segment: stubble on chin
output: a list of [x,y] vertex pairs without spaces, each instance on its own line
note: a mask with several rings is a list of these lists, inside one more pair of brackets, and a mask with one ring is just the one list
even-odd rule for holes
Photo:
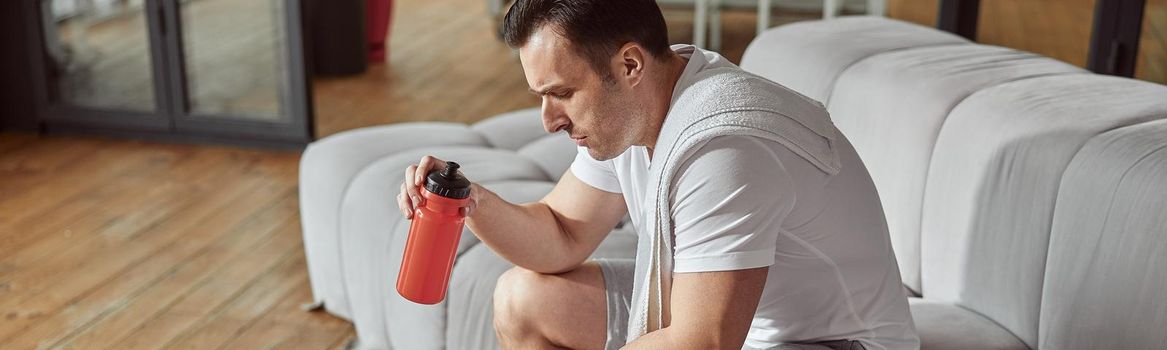
[[617,157],[629,148],[625,147],[619,150],[608,147],[600,146],[600,148],[596,148],[594,144],[587,146],[587,150],[590,156],[594,159],[598,161],[605,161],[613,159]]
[[592,147],[588,146],[587,149],[589,154],[594,160],[601,161],[606,161],[615,158],[617,155],[610,154],[601,152]]

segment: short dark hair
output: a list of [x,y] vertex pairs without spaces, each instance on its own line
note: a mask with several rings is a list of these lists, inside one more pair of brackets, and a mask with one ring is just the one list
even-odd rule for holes
[[535,31],[545,25],[552,25],[557,34],[568,40],[577,53],[586,59],[595,71],[602,76],[609,76],[608,63],[611,57],[620,47],[629,42],[634,42],[642,46],[655,58],[663,58],[669,51],[667,28],[662,13],[655,0],[517,0],[506,14],[501,30],[503,38],[507,45],[516,49],[525,45]]

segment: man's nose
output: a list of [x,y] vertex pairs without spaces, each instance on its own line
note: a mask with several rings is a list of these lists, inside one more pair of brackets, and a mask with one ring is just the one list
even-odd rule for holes
[[542,120],[545,130],[549,133],[554,133],[566,128],[569,124],[569,120],[566,115],[562,112],[562,109],[558,108],[554,104],[544,100],[541,110]]

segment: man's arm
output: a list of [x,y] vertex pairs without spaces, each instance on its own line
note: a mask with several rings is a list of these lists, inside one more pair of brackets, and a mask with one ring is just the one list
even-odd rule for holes
[[768,267],[741,270],[712,272],[680,273],[674,275],[669,306],[665,313],[665,328],[647,334],[626,345],[623,349],[739,349],[743,346],[745,340],[767,279]]
[[472,231],[495,252],[516,265],[536,272],[553,273],[569,271],[585,261],[628,210],[621,194],[605,192],[590,186],[580,180],[569,170],[561,178],[551,192],[538,202],[518,205],[507,202],[495,194],[475,184],[472,190],[472,196],[477,196],[475,208],[471,212],[466,223]]

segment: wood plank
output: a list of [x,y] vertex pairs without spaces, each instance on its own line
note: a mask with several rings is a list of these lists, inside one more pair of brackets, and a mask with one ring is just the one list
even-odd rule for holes
[[12,132],[6,131],[4,132],[0,132],[0,159],[2,159],[5,154],[30,145],[35,144],[38,138],[37,134],[25,132]]
[[[6,247],[10,249],[20,249],[4,258],[3,262],[13,268],[20,269],[51,254],[56,261],[38,265],[36,269],[28,269],[3,277],[5,281],[20,285],[31,293],[37,293],[48,282],[41,277],[72,270],[91,253],[99,252],[92,245],[97,244],[114,247],[137,231],[132,229],[137,215],[154,219],[141,224],[149,224],[159,219],[159,213],[164,214],[185,202],[187,197],[199,186],[206,186],[218,172],[204,172],[198,171],[225,158],[220,154],[210,156],[190,158],[190,162],[182,162],[152,178],[142,179],[135,177],[117,179],[101,187],[111,189],[113,193],[135,193],[131,196],[120,195],[107,200],[96,201],[81,219],[62,227],[62,234],[52,231],[42,231],[35,226],[23,227],[17,226],[16,230],[37,237],[25,240],[36,243],[27,245],[24,250],[20,245]],[[172,178],[174,170],[190,176]],[[182,185],[175,181],[189,181],[190,185]],[[52,230],[57,228],[52,225],[41,225]],[[231,168],[212,168],[225,172]]]
[[[248,221],[228,220],[234,222],[229,230],[220,226],[201,234],[196,234],[174,247],[177,258],[143,263],[176,266],[178,270],[165,272],[164,277],[146,288],[106,315],[83,325],[55,343],[55,347],[103,348],[118,341],[207,283],[215,279],[215,275],[224,268],[233,264],[263,265],[261,261],[248,260],[249,256],[271,257],[273,251],[287,251],[294,243],[273,234],[278,228],[287,223],[294,213],[294,193],[283,190],[278,202],[261,206],[257,213],[237,207],[224,210],[245,212],[244,217],[251,217]],[[207,246],[202,236],[210,234],[213,238],[214,244]],[[256,207],[256,203],[247,203],[242,207]],[[246,197],[238,203],[248,202]],[[191,257],[190,251],[198,252]]]
[[[77,327],[86,324],[123,306],[147,288],[166,278],[173,278],[176,271],[187,268],[188,264],[197,264],[199,259],[212,252],[224,251],[224,247],[231,244],[248,245],[247,241],[233,235],[222,235],[207,246],[200,245],[198,241],[186,241],[166,247],[145,263],[137,265],[94,291],[69,302],[66,312],[59,312],[41,320],[30,320],[21,325],[18,321],[8,325],[14,330],[36,322],[35,327],[25,329],[17,339],[12,341],[16,344],[31,344],[33,340],[54,341],[67,335]],[[204,221],[218,219],[215,213],[233,210],[247,210],[246,206],[251,204],[244,200],[250,196],[258,196],[274,185],[254,177],[227,182],[221,190],[201,197],[174,217],[150,229],[164,232],[171,231],[190,231],[192,227]],[[224,203],[243,203],[239,206],[224,208]],[[50,310],[53,305],[41,305]]]
[[[0,203],[21,200],[20,196],[34,188],[41,187],[51,182],[56,182],[62,185],[66,182],[75,182],[81,179],[80,173],[70,172],[69,169],[87,166],[93,170],[98,170],[107,165],[94,157],[100,151],[108,148],[109,142],[99,142],[95,140],[60,140],[49,138],[28,144],[4,154],[0,154],[0,176],[5,180],[0,183]],[[12,217],[16,212],[11,212],[3,217]],[[86,174],[92,176],[99,174],[91,172]],[[7,221],[0,221],[1,226]],[[112,159],[105,159],[107,163]]]
[[[97,198],[78,198],[65,204],[69,209],[48,209],[46,214],[31,218],[22,225],[13,225],[12,230],[20,232],[4,250],[12,252],[0,260],[11,268],[22,268],[44,257],[72,246],[84,245],[98,239],[127,239],[145,227],[156,223],[188,203],[200,192],[206,192],[213,186],[239,173],[235,168],[212,166],[228,159],[228,155],[221,152],[198,151],[156,174],[149,174],[147,178],[127,178],[114,180],[100,186],[100,194],[90,193]],[[50,220],[56,213],[74,211],[85,214],[75,220]],[[132,192],[132,196],[118,195]]]
[[340,338],[338,341],[328,348],[330,350],[347,350],[350,348],[350,344],[356,340],[355,329],[346,334],[346,336]]
[[10,254],[15,245],[25,242],[20,236],[22,232],[15,229],[10,225],[21,225],[30,223],[59,221],[70,219],[58,215],[75,213],[58,211],[54,209],[63,203],[70,204],[77,202],[81,205],[95,205],[112,195],[117,195],[106,184],[119,179],[126,180],[138,179],[164,169],[170,164],[191,151],[177,151],[168,147],[155,147],[132,152],[125,152],[133,144],[118,144],[111,147],[98,147],[98,152],[75,164],[65,166],[66,175],[56,176],[45,182],[33,185],[29,190],[0,200],[0,213],[4,213],[0,220],[0,255]]
[[[297,251],[292,256],[273,270],[256,276],[255,281],[248,283],[244,291],[207,317],[201,318],[198,323],[177,336],[169,337],[171,341],[164,346],[173,349],[209,349],[218,348],[230,341],[255,324],[258,318],[265,314],[291,293],[293,289],[307,287],[303,282],[308,278],[305,256]],[[294,229],[281,234],[298,235],[299,231]]]
[[[20,279],[22,275],[53,276],[42,283],[58,282],[47,292],[36,292],[36,287],[16,290],[9,289],[1,303],[8,307],[20,303],[31,314],[40,309],[50,309],[74,298],[86,289],[104,281],[101,277],[125,266],[150,251],[166,250],[178,240],[196,238],[195,243],[201,243],[197,238],[208,237],[212,238],[229,231],[230,227],[246,220],[249,214],[269,203],[273,203],[277,198],[266,195],[264,191],[281,192],[293,188],[294,180],[286,180],[276,184],[270,181],[256,182],[267,170],[256,172],[257,178],[242,178],[246,181],[227,181],[210,176],[205,183],[193,183],[205,188],[217,180],[217,189],[224,192],[204,190],[207,194],[195,198],[210,197],[211,201],[193,202],[186,209],[172,213],[174,218],[140,227],[140,233],[103,232],[89,238],[98,240],[74,247],[71,251],[82,253],[68,254],[70,250],[64,250],[65,254],[57,254],[54,260],[42,262],[34,267],[4,276],[4,280]],[[241,190],[258,190],[240,201],[228,201],[233,198],[224,196],[237,196]],[[195,174],[214,175],[216,171],[200,171],[196,168],[190,168]],[[64,268],[86,263],[84,268],[71,269]],[[35,304],[23,303],[33,297],[37,300]],[[6,328],[0,331],[0,340],[5,337]],[[294,169],[294,161],[284,168]],[[231,189],[234,182],[243,187]],[[120,246],[121,239],[132,238]],[[289,161],[277,157],[278,161],[285,162]],[[218,167],[226,170],[233,167]],[[244,175],[235,171],[234,175]],[[127,237],[117,237],[125,233]],[[250,167],[237,167],[244,170]],[[44,274],[45,270],[53,273]]]
[[323,312],[304,312],[298,308],[299,303],[311,300],[311,293],[307,285],[307,279],[302,279],[301,284],[306,287],[294,289],[291,294],[257,320],[255,325],[249,328],[223,348],[243,350],[258,349],[311,349],[342,348],[347,341],[355,337],[355,331],[349,323],[341,319],[333,317]]
[[[298,281],[294,280],[275,281],[291,272],[286,267],[295,267],[296,257],[300,257],[303,249],[297,220],[289,220],[269,238],[271,242],[233,263],[228,264],[182,299],[161,312],[157,318],[146,322],[120,342],[111,347],[119,349],[136,349],[153,348],[179,337],[187,331],[198,326],[200,321],[205,324],[211,322],[221,313],[230,311],[259,314],[267,308],[260,305],[243,304],[232,310],[232,302],[248,303],[265,300],[256,298],[256,293],[274,293],[279,296]],[[250,287],[260,284],[262,289],[266,281],[269,288],[247,293]],[[307,266],[300,264],[299,271],[304,272]],[[254,305],[259,310],[245,310]],[[269,306],[279,300],[269,300]]]

